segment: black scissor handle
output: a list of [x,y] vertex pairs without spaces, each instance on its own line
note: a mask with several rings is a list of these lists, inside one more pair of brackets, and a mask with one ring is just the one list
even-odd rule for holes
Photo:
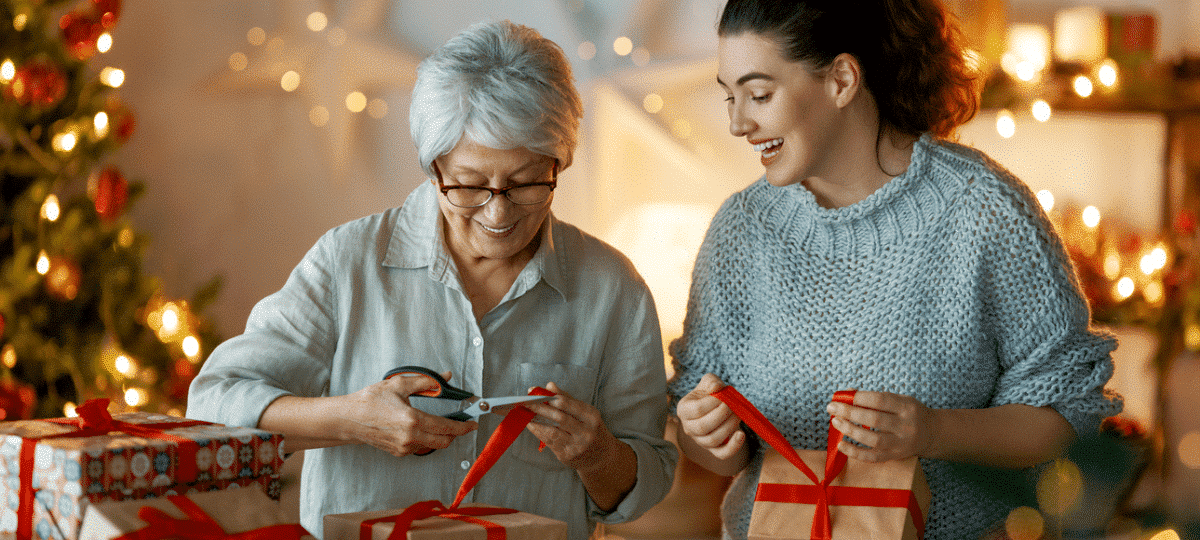
[[440,374],[428,368],[421,366],[401,366],[388,371],[382,379],[386,380],[398,375],[412,375],[428,377],[432,379],[438,384],[438,388],[415,393],[414,395],[444,399],[455,400],[461,400],[474,397],[474,394],[450,385]]

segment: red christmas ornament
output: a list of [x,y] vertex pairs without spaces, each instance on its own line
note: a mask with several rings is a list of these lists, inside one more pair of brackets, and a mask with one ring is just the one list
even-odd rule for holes
[[114,166],[110,166],[99,173],[95,179],[93,197],[96,211],[102,220],[111,221],[123,214],[128,198],[128,183],[118,169]]
[[67,87],[67,80],[65,75],[59,67],[46,61],[34,60],[17,69],[10,84],[6,86],[4,91],[6,98],[13,100],[22,105],[31,105],[37,107],[49,107],[55,105],[66,95]]
[[36,399],[36,393],[33,387],[9,376],[0,381],[0,420],[9,421],[16,420],[31,419]]
[[1191,209],[1184,209],[1177,215],[1173,225],[1177,233],[1187,236],[1192,234],[1196,231],[1197,223],[1197,216]]
[[99,16],[93,13],[74,11],[63,15],[60,19],[59,25],[62,32],[63,42],[74,57],[80,60],[87,60],[97,52],[97,40],[104,31],[104,27]]
[[95,10],[99,15],[100,22],[104,29],[110,29],[115,26],[119,17],[121,8],[121,0],[91,0]]
[[117,99],[114,97],[108,100],[104,111],[108,114],[110,129],[119,144],[124,144],[132,135],[136,126],[136,122],[132,111]]

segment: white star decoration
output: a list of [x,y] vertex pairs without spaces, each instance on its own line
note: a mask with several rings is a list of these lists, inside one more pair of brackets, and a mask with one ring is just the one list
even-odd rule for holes
[[[300,2],[293,0],[277,0],[276,9],[280,14],[278,28],[263,34],[247,57],[240,59],[245,66],[238,70],[239,59],[235,58],[210,81],[209,89],[218,92],[251,88],[285,93],[288,82],[305,103],[310,122],[324,129],[332,170],[339,175],[345,172],[355,150],[354,127],[359,115],[368,114],[379,117],[387,113],[387,104],[375,96],[386,89],[411,87],[419,60],[385,35],[388,0],[349,0],[341,17],[337,19],[330,1]],[[348,96],[356,92],[360,93],[355,113],[349,109]],[[369,100],[370,108],[363,111]]]

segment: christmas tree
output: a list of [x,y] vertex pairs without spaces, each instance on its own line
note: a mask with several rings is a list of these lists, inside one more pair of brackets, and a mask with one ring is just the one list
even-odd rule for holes
[[214,278],[187,301],[166,299],[160,281],[142,271],[142,259],[149,239],[135,231],[126,211],[144,190],[144,184],[127,180],[110,158],[132,135],[135,117],[116,95],[125,73],[102,63],[103,53],[112,48],[113,30],[120,16],[120,0],[0,0],[0,263],[0,420],[71,415],[75,405],[94,397],[108,397],[127,408],[181,414],[189,382],[217,340],[213,326],[198,314],[216,295],[221,280]]

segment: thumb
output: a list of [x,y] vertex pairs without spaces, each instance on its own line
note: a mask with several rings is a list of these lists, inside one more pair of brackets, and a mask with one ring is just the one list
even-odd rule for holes
[[426,391],[431,391],[435,394],[439,387],[439,383],[431,377],[420,375],[401,374],[390,378],[395,381],[396,392],[402,396],[406,397]]

